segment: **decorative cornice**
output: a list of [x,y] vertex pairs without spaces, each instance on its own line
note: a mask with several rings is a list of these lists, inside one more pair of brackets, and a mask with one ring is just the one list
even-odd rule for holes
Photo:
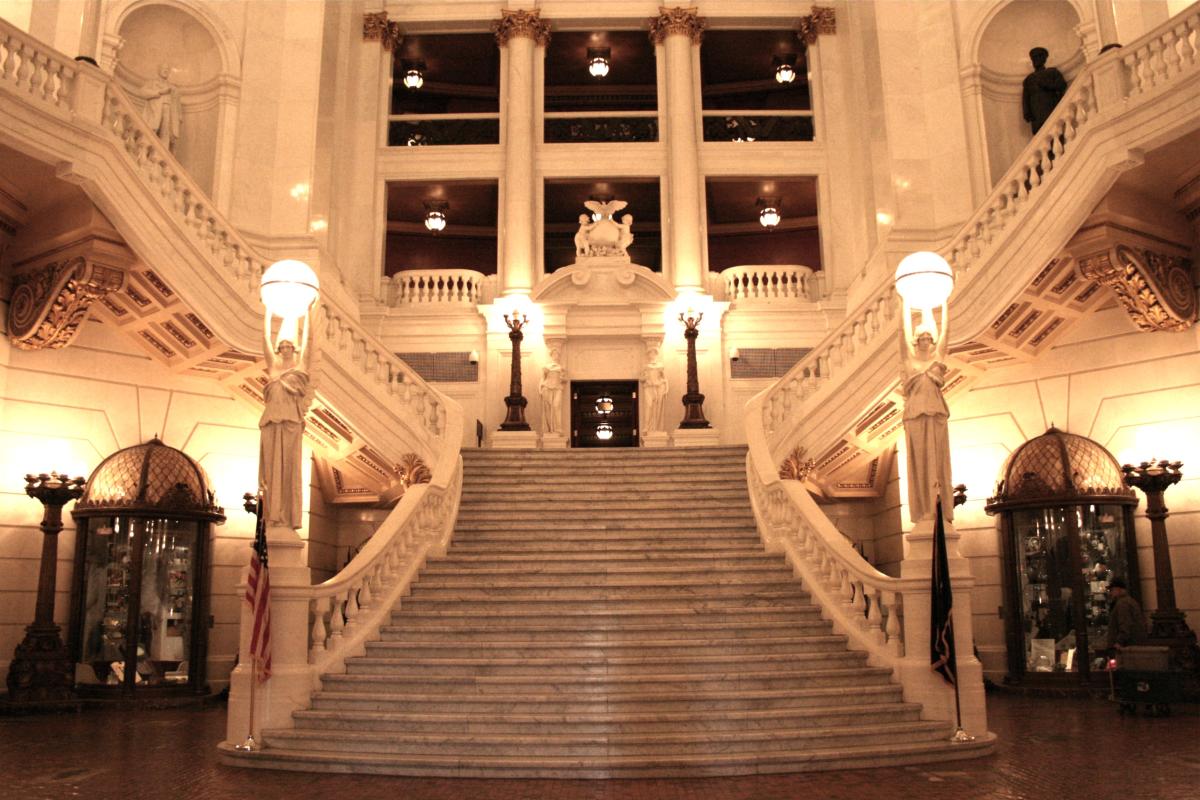
[[1192,282],[1190,261],[1179,256],[1159,253],[1147,249],[1118,244],[1113,247],[1077,258],[1083,276],[1110,288],[1132,321],[1141,329],[1147,331],[1182,331],[1196,323],[1198,308],[1197,292]]
[[659,7],[659,16],[649,19],[649,34],[651,41],[657,44],[661,44],[667,36],[676,34],[688,36],[693,44],[698,44],[702,41],[703,33],[707,23],[706,19],[698,16],[698,7],[677,7],[669,9],[665,7]]
[[368,41],[379,41],[384,49],[391,51],[402,41],[402,34],[398,23],[394,21],[389,21],[386,11],[364,13],[363,22],[363,40]]
[[9,314],[9,336],[13,345],[22,350],[60,349],[72,343],[93,301],[124,286],[126,276],[122,270],[93,263],[81,256],[75,256],[25,273],[15,278]]
[[500,47],[507,46],[510,39],[518,37],[532,38],[536,44],[543,46],[547,45],[550,39],[550,25],[548,21],[541,19],[539,10],[519,10],[501,9],[502,18],[491,22],[491,28]]
[[788,480],[805,481],[815,468],[815,461],[811,458],[806,458],[806,450],[802,447],[797,447],[784,460],[779,471],[779,479]]
[[836,13],[833,7],[812,6],[810,15],[801,17],[797,25],[797,36],[810,45],[816,43],[819,35],[831,35],[836,34]]

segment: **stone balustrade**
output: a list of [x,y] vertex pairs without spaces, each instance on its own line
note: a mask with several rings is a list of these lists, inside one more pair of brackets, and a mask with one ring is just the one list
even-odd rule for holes
[[393,307],[427,307],[455,305],[474,307],[491,299],[485,297],[485,289],[488,285],[488,277],[478,271],[467,269],[433,269],[429,270],[402,270],[384,279],[384,291],[387,305]]
[[776,302],[799,303],[816,299],[817,283],[813,268],[801,265],[748,265],[727,268],[720,273],[725,293],[724,299],[735,304],[749,302]]
[[72,88],[78,69],[75,61],[49,48],[34,38],[0,19],[0,84],[12,90],[26,94],[37,103],[69,114],[72,109]]

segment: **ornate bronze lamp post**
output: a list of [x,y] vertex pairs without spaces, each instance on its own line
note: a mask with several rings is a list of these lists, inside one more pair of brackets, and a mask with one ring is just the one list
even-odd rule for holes
[[522,329],[528,321],[527,315],[514,312],[511,317],[506,313],[503,318],[510,331],[509,336],[512,346],[510,393],[505,399],[507,410],[506,418],[499,428],[505,431],[529,431],[530,427],[525,418],[525,409],[527,401],[522,392],[521,365],[521,342],[523,338]]
[[687,390],[681,399],[686,410],[679,427],[683,429],[706,428],[711,427],[704,414],[703,403],[705,396],[699,392],[696,350],[696,340],[699,334],[699,326],[704,313],[689,309],[684,313],[680,313],[679,320],[685,324],[684,336],[687,342]]
[[1127,485],[1140,489],[1146,495],[1147,505],[1146,516],[1150,519],[1155,570],[1157,609],[1151,613],[1152,629],[1151,637],[1155,639],[1195,643],[1196,637],[1186,623],[1184,614],[1176,606],[1172,567],[1166,531],[1165,520],[1169,513],[1164,501],[1165,490],[1181,480],[1181,461],[1152,460],[1136,466],[1126,464],[1122,468]]
[[53,472],[49,474],[26,475],[25,493],[43,503],[44,511],[41,526],[43,540],[34,623],[26,627],[26,636],[16,648],[7,679],[10,703],[58,703],[74,701],[74,671],[72,661],[60,635],[60,627],[54,623],[58,538],[62,527],[62,509],[65,504],[82,496],[85,481],[82,477],[68,478]]

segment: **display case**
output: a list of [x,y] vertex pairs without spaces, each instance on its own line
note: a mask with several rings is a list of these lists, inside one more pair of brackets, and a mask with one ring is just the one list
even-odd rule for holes
[[73,512],[78,532],[69,647],[76,662],[76,689],[83,694],[128,693],[136,691],[205,691],[205,663],[208,621],[209,532],[211,524],[225,521],[199,465],[183,453],[156,440],[112,454],[93,473]]
[[986,510],[1000,517],[1005,620],[1010,681],[1088,681],[1104,667],[1108,616],[1107,582],[1115,577],[1124,577],[1135,590],[1138,585],[1132,513],[1137,501],[1114,458],[1097,442],[1053,428],[1023,445],[1011,455]]

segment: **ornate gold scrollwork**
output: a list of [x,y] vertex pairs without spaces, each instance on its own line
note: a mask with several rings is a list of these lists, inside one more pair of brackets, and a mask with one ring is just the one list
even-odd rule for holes
[[398,23],[388,20],[386,11],[377,12],[365,13],[363,21],[363,38],[367,41],[379,41],[385,50],[393,50],[403,40]]
[[536,44],[544,46],[548,44],[550,37],[550,25],[548,21],[541,19],[539,10],[519,10],[501,9],[502,18],[491,22],[491,28],[500,47],[506,46],[511,38],[524,37],[533,39]]
[[812,6],[810,15],[801,17],[797,25],[797,36],[809,44],[815,44],[819,35],[829,35],[836,34],[836,10],[832,7]]
[[802,482],[806,480],[815,468],[815,461],[811,458],[806,458],[806,449],[798,446],[784,460],[779,471],[779,478],[785,480],[794,480]]
[[707,23],[705,19],[698,16],[698,7],[677,7],[673,8],[659,7],[659,16],[649,19],[650,30],[649,34],[652,41],[656,44],[661,44],[666,37],[673,34],[680,34],[688,36],[693,44],[699,44],[703,37],[703,32]]
[[1147,331],[1183,331],[1196,322],[1198,309],[1197,293],[1191,279],[1190,262],[1184,258],[1118,244],[1113,248],[1079,259],[1080,271],[1084,276],[1112,289],[1130,319],[1140,328]]
[[408,453],[403,456],[396,468],[399,478],[399,482],[406,488],[415,484],[431,482],[431,472],[421,457],[415,453]]
[[65,347],[74,340],[92,302],[108,293],[121,290],[125,281],[125,274],[122,270],[90,263],[85,257],[77,256],[15,276],[9,315],[9,335],[13,346],[24,350],[57,349]]

